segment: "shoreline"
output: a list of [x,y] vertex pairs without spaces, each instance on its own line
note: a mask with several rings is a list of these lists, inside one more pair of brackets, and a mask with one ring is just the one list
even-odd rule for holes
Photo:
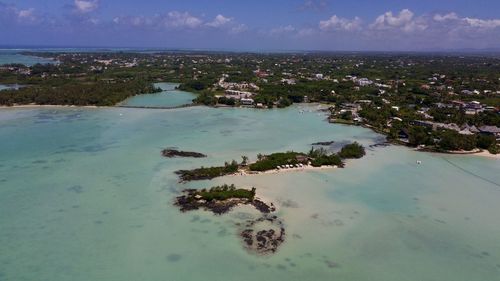
[[[492,154],[485,150],[479,149],[475,151],[442,151],[444,152],[423,149],[419,149],[411,146],[409,146],[404,143],[397,140],[390,140],[386,138],[387,142],[393,145],[403,146],[415,150],[413,151],[422,152],[440,154],[452,155],[469,156],[473,156],[484,157],[492,159],[500,160],[500,154]],[[351,123],[353,124],[338,122],[330,122],[328,123],[349,126],[355,126],[370,129],[371,131],[384,136],[387,137],[387,135],[380,131],[367,124],[361,124]]]
[[500,160],[500,154],[492,154],[486,150],[472,151],[448,151],[446,152],[428,151],[416,149],[414,150],[421,152],[425,152],[439,154],[447,155],[466,156],[476,156],[488,158],[493,159]]
[[276,169],[265,171],[250,171],[246,169],[241,169],[236,173],[228,175],[226,176],[252,176],[256,175],[273,174],[279,174],[289,172],[313,171],[318,170],[337,169],[341,169],[340,167],[327,165],[318,167],[307,165],[307,166],[296,168]]
[[10,109],[35,108],[112,108],[112,106],[94,106],[90,105],[86,106],[70,105],[44,105],[32,104],[26,104],[28,105],[23,105],[3,106],[5,105],[0,106],[0,109]]

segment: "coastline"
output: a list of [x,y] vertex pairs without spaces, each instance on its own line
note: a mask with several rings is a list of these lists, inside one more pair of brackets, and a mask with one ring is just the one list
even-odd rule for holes
[[[490,154],[487,150],[483,150],[479,149],[474,151],[445,151],[441,152],[428,149],[420,149],[409,146],[402,142],[397,140],[391,140],[387,139],[387,142],[394,145],[398,145],[403,146],[408,148],[412,148],[416,151],[421,152],[433,153],[442,154],[452,155],[471,156],[475,156],[484,157],[492,159],[500,160],[500,154]],[[333,122],[329,121],[329,123],[347,126],[356,126],[365,128],[369,129],[375,133],[383,135],[387,137],[385,133],[367,124],[350,123],[338,122]]]
[[26,105],[22,105],[4,106],[0,106],[0,109],[7,109],[11,108],[13,109],[32,108],[112,108],[109,106],[87,106],[67,105],[44,105],[32,104],[28,104]]
[[416,149],[416,151],[424,152],[428,152],[435,153],[451,155],[464,156],[475,156],[484,157],[492,159],[500,160],[500,154],[492,154],[486,150],[474,151],[453,151],[443,152],[425,151]]

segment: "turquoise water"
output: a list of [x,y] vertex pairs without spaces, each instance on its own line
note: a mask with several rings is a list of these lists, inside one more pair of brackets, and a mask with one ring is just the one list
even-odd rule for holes
[[[245,155],[255,158],[255,154],[287,150],[306,151],[312,142],[333,140],[339,142],[355,140],[367,145],[380,141],[381,137],[363,128],[327,124],[322,114],[296,107],[281,110],[219,109],[193,107],[173,110],[114,109],[1,109],[0,117],[0,280],[286,280],[350,280],[411,281],[434,280],[443,281],[500,280],[500,164],[498,160],[476,157],[426,154],[395,146],[371,149],[365,158],[348,162],[346,169],[333,169],[238,177],[234,176],[203,182],[179,184],[173,170],[218,164]],[[276,203],[287,230],[287,239],[275,256],[260,257],[247,253],[239,242],[237,223],[257,214],[251,208],[239,208],[224,216],[215,216],[204,212],[180,213],[171,202],[181,189],[208,187],[222,182],[255,187],[262,198]],[[164,159],[159,152],[166,146],[207,153],[207,159]]]
[[160,88],[164,91],[154,94],[148,94],[136,96],[128,99],[121,104],[128,106],[136,106],[141,107],[141,106],[164,107],[175,107],[184,105],[191,104],[196,95],[192,93],[181,91],[174,89],[179,85],[174,83],[156,83],[155,86]]
[[9,64],[23,64],[29,66],[31,66],[38,63],[44,64],[49,63],[54,63],[54,60],[49,59],[45,58],[30,56],[28,56],[20,54],[21,51],[15,50],[0,50],[0,65]]

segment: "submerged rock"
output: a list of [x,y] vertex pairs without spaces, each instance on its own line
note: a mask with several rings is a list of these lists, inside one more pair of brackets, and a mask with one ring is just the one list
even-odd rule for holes
[[[280,245],[285,241],[285,228],[283,222],[275,215],[270,214],[276,210],[274,204],[268,204],[258,199],[254,198],[255,190],[236,189],[230,186],[224,186],[205,190],[187,189],[183,191],[183,195],[177,197],[174,204],[180,208],[181,212],[186,212],[201,209],[212,212],[217,215],[221,215],[228,212],[238,205],[251,205],[257,209],[263,216],[253,220],[247,218],[246,223],[236,223],[236,226],[240,227],[239,235],[242,240],[244,246],[249,252],[262,255],[275,253]],[[246,192],[250,192],[252,196],[247,196]]]
[[331,145],[335,143],[334,141],[326,141],[324,142],[320,142],[312,143],[312,145],[321,146],[327,146]]
[[[281,244],[285,241],[285,229],[282,221],[275,216],[264,215],[263,217],[253,221],[248,221],[245,229],[240,232],[240,236],[246,249],[251,252],[259,255],[272,254],[276,252]],[[267,224],[263,223],[267,221]]]
[[180,157],[184,157],[201,158],[208,157],[204,154],[196,152],[182,151],[181,151],[173,149],[165,149],[162,151],[162,155],[165,157],[169,158]]

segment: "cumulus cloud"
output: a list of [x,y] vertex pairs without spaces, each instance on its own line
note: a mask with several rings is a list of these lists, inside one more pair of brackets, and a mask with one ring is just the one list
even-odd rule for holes
[[343,18],[338,17],[337,15],[333,15],[330,19],[322,21],[320,21],[319,26],[320,30],[325,31],[333,31],[337,30],[346,31],[353,31],[360,30],[362,27],[362,22],[360,18],[359,17],[355,17],[355,18],[351,20]]
[[487,20],[475,18],[469,18],[467,17],[463,19],[464,22],[471,27],[475,28],[484,29],[494,29],[500,27],[500,19],[493,19]]
[[396,15],[393,14],[391,10],[377,17],[375,21],[370,26],[371,29],[378,30],[392,30],[396,29],[401,30],[407,32],[422,31],[428,28],[426,21],[423,17],[414,17],[414,13],[408,9],[403,9]]
[[85,14],[85,13],[89,13],[95,10],[99,7],[99,0],[74,0],[74,6],[77,12]]
[[35,12],[37,11],[33,8],[21,9],[14,5],[6,4],[0,2],[0,22],[4,22],[4,24],[12,24],[31,25],[39,22],[43,19]]
[[[230,42],[244,41],[250,44],[260,45],[273,44],[293,48],[300,46],[306,46],[310,48],[334,48],[339,46],[348,50],[351,46],[358,49],[369,48],[377,50],[416,50],[472,48],[486,48],[497,47],[500,43],[500,18],[489,18],[469,17],[452,12],[440,13],[416,14],[408,9],[394,12],[388,11],[377,16],[371,21],[357,17],[345,18],[337,14],[300,25],[294,21],[280,26],[257,29],[238,22],[235,18],[221,14],[210,16],[192,14],[188,11],[173,11],[151,15],[126,15],[109,18],[93,13],[99,8],[100,0],[71,0],[66,8],[68,13],[59,16],[47,13],[42,13],[28,6],[21,7],[15,4],[5,4],[0,0],[0,27],[0,34],[8,34],[7,30],[41,30],[40,34],[58,34],[63,31],[70,35],[80,30],[93,34],[101,34],[103,38],[109,37],[126,39],[134,31],[140,43],[141,36],[151,35],[150,42],[154,43],[159,34],[168,34],[174,36],[182,36],[188,32],[196,32],[201,36],[224,38],[229,35],[243,39]],[[323,5],[327,1],[305,1],[304,5],[310,8]],[[258,41],[263,38],[267,40]]]
[[172,11],[164,14],[151,16],[121,16],[113,18],[112,23],[116,26],[149,29],[158,31],[165,30],[188,30],[207,31],[217,29],[222,30],[230,34],[236,34],[244,32],[248,29],[246,25],[237,22],[232,18],[219,14],[209,21],[205,20],[201,17],[194,16],[188,12]]
[[203,21],[199,18],[193,16],[187,12],[183,12],[174,11],[170,12],[169,12],[164,20],[164,24],[166,27],[175,28],[188,28],[193,29],[198,27],[202,25]]
[[228,24],[232,22],[233,20],[232,18],[224,17],[224,16],[220,14],[218,15],[217,15],[213,21],[206,23],[207,26],[217,28]]
[[452,12],[452,13],[445,14],[443,15],[439,14],[435,14],[433,18],[435,21],[439,22],[443,22],[447,21],[454,20],[458,19],[458,15],[456,13]]

